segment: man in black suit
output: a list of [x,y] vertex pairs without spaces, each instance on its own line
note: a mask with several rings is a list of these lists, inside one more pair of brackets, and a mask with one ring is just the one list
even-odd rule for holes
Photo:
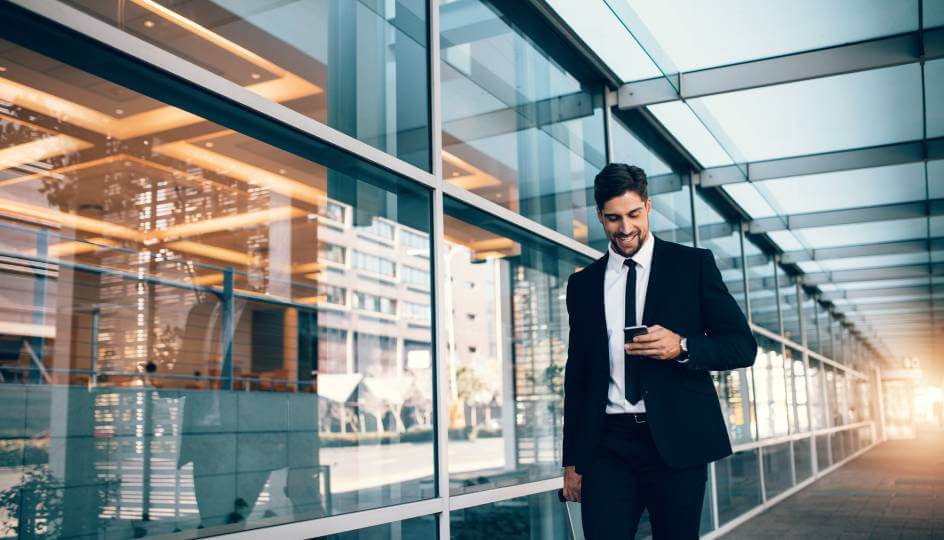
[[[718,399],[708,371],[734,369],[753,365],[757,346],[745,317],[724,284],[711,252],[660,240],[650,234],[649,217],[652,206],[643,169],[616,162],[607,166],[595,177],[595,197],[599,219],[609,241],[608,254],[569,277],[567,291],[570,337],[565,376],[565,407],[563,457],[565,498],[582,502],[583,529],[588,540],[634,538],[642,511],[648,509],[655,539],[698,539],[708,463],[731,454],[732,450]],[[624,344],[624,327],[646,324],[649,332]]]

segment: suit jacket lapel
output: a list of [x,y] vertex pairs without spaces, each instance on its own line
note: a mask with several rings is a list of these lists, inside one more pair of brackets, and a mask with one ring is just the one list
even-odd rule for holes
[[663,241],[653,236],[654,243],[651,267],[649,273],[649,279],[644,307],[643,318],[643,324],[648,325],[654,324],[653,317],[662,301],[667,287],[671,284],[666,284],[664,278],[667,274],[666,269],[665,252],[662,248]]

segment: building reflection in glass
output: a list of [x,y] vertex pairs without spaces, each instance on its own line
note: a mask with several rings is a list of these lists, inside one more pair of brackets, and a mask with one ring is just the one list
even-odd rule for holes
[[563,415],[563,372],[566,361],[568,330],[565,296],[567,278],[580,266],[591,261],[496,220],[457,201],[445,199],[446,271],[445,313],[452,314],[446,318],[446,358],[450,376],[449,461],[452,493],[459,493],[559,476]]
[[432,362],[429,193],[381,173],[364,176],[362,163],[327,168],[8,43],[0,44],[0,228],[0,346],[0,424],[4,458],[0,468],[0,527],[21,534],[146,536],[202,528],[208,534],[418,500],[433,477]]

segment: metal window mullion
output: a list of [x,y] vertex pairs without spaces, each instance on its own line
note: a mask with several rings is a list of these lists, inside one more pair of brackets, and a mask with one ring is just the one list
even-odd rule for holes
[[750,299],[749,282],[747,275],[747,270],[746,257],[744,247],[744,235],[745,223],[741,222],[739,228],[738,227],[740,248],[741,266],[745,303],[746,313],[749,325],[752,324],[751,303]]
[[709,465],[709,472],[711,484],[712,502],[712,508],[711,506],[713,527],[714,531],[720,527],[719,509],[718,500],[718,492],[716,462],[711,462]]
[[435,463],[437,494],[442,502],[438,523],[438,537],[445,540],[451,537],[449,506],[450,493],[448,452],[449,418],[449,372],[447,364],[446,319],[450,315],[445,304],[445,289],[449,284],[444,277],[448,275],[445,255],[444,204],[443,197],[441,97],[440,70],[441,64],[439,0],[429,0],[427,4],[428,15],[430,121],[431,131],[431,163],[435,186],[432,195],[432,227],[431,232],[434,270],[433,301],[433,325],[435,349],[434,374],[436,425]]
[[698,173],[693,171],[689,171],[688,177],[689,191],[690,213],[692,228],[693,247],[700,247],[700,238],[695,200],[695,194],[696,180]]

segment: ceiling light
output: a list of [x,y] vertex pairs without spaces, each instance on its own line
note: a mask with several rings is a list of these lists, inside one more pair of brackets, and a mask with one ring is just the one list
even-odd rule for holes
[[146,28],[152,28],[156,25],[155,24],[153,21],[149,20],[145,20],[144,23],[143,23]]

